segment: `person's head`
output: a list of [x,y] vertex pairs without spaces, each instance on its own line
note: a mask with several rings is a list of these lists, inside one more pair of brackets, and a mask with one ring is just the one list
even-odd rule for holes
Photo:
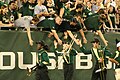
[[33,18],[30,22],[30,24],[35,24],[35,25],[39,22],[39,18],[36,14],[34,17],[33,15]]
[[91,2],[89,0],[86,4],[88,8],[91,8],[92,6]]
[[7,4],[5,4],[1,6],[1,13],[4,14],[8,12],[8,8]]
[[110,5],[108,9],[108,13],[116,13],[116,12],[114,4],[110,3]]
[[101,14],[105,14],[105,10],[106,9],[103,8],[99,9],[100,10],[96,13]]
[[117,45],[117,50],[120,51],[120,41]]
[[37,46],[37,50],[38,50],[42,49],[45,45],[44,41],[38,41],[36,42]]
[[83,5],[81,4],[77,4],[76,9],[77,12],[82,12],[83,10]]
[[92,40],[91,42],[94,48],[99,48],[100,42],[97,38],[94,38],[93,42]]
[[99,18],[99,22],[103,23],[107,21],[107,15],[104,14],[100,14]]
[[69,46],[68,42],[63,42],[63,50],[67,50],[69,47]]
[[49,49],[48,45],[45,44],[43,47],[44,50],[48,51]]
[[116,38],[116,46],[118,51],[120,51],[120,40],[119,42]]
[[69,1],[65,3],[65,6],[68,8],[70,8],[70,6],[72,3],[73,2]]
[[10,1],[9,4],[9,9],[11,10],[15,10],[16,9],[16,5],[15,1]]

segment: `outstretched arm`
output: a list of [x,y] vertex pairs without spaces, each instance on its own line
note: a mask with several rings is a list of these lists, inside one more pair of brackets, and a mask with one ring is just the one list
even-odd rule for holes
[[51,30],[55,38],[61,46],[62,42],[58,36],[56,32],[56,30]]
[[30,31],[30,27],[26,28],[27,30],[27,35],[29,40],[29,44],[32,46],[33,46],[33,42]]
[[108,58],[108,60],[118,65],[119,65],[119,62],[112,58]]
[[77,45],[79,45],[79,39],[76,39],[76,38],[72,33],[70,30],[67,30],[68,35],[70,36],[72,40],[74,40]]
[[105,45],[106,47],[108,44],[108,42],[104,37],[101,31],[99,30],[97,30],[97,32],[100,37],[101,38]]

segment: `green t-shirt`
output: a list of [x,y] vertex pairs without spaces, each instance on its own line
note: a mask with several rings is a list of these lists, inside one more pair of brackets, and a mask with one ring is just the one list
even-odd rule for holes
[[[69,53],[65,53],[68,54],[68,55],[66,55],[66,59],[67,59],[68,63],[66,62],[65,58],[63,58],[65,64],[73,64],[74,63],[74,58],[77,55],[77,51],[74,48],[72,48]],[[58,52],[57,49],[55,49],[55,52],[54,52],[56,56],[56,59],[58,59],[58,56],[63,56],[64,53],[62,52]],[[69,56],[68,56],[69,55]]]
[[65,59],[64,58],[64,63],[68,64],[73,64],[74,62],[74,58],[77,54],[77,52],[73,47],[69,54],[69,56],[66,55],[66,56],[68,63],[67,63]]
[[45,63],[49,64],[49,57],[47,53],[48,52],[43,49],[42,49],[38,51],[38,59],[40,66],[42,66],[47,65]]
[[88,17],[93,14],[88,8],[87,10],[87,6],[83,11],[83,16],[87,18]]
[[21,15],[24,16],[33,16],[34,14],[34,8],[36,5],[36,3],[31,3],[27,2],[22,4],[24,5],[20,8],[19,13],[23,14]]
[[87,18],[84,22],[85,25],[88,30],[100,30],[100,25],[102,24],[99,20],[99,15],[93,15],[95,16],[91,16]]
[[7,24],[9,24],[10,20],[10,14],[8,13],[4,14],[6,15],[1,15],[1,19],[2,23]]
[[10,11],[9,9],[8,13],[10,17],[10,21],[13,22],[17,19],[18,19],[18,11],[16,10]]
[[54,31],[55,27],[55,20],[53,19],[47,18],[44,20],[40,21],[37,25],[37,27],[41,27],[53,29]]
[[63,18],[70,20],[73,18],[73,14],[72,16],[71,13],[70,9],[69,9],[65,7],[64,8],[63,6],[64,10]]
[[112,56],[112,58],[113,58],[119,62],[120,64],[120,51],[116,51]]

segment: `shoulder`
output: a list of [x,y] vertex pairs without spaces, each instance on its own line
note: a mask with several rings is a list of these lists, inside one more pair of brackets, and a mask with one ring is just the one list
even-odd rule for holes
[[47,53],[47,51],[43,49],[41,50],[39,50],[38,53],[43,54],[43,53]]

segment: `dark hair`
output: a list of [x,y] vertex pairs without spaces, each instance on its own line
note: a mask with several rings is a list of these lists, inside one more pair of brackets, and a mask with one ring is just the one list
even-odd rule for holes
[[93,43],[100,43],[99,39],[95,38],[94,39],[94,40],[90,42]]
[[44,49],[48,51],[49,49],[48,45],[44,45],[43,48]]
[[100,10],[96,13],[101,14],[105,14],[105,10],[104,12],[105,9],[101,8],[102,9],[98,9]]
[[100,14],[99,19],[100,20],[101,20],[105,22],[107,21],[107,18],[105,14]]
[[33,18],[30,22],[30,24],[34,24],[33,21],[35,22],[39,22],[39,19],[36,14],[34,17],[33,15]]
[[115,14],[116,12],[115,7],[111,6],[113,7],[113,11],[112,12],[108,11],[108,13]]
[[44,41],[37,41],[36,44],[41,44],[41,46],[45,46],[45,45]]
[[70,0],[61,0],[62,3],[66,3]]
[[78,4],[76,7],[76,9],[81,8],[84,6],[82,4]]
[[15,1],[10,1],[9,4],[10,5],[13,3],[15,3]]

